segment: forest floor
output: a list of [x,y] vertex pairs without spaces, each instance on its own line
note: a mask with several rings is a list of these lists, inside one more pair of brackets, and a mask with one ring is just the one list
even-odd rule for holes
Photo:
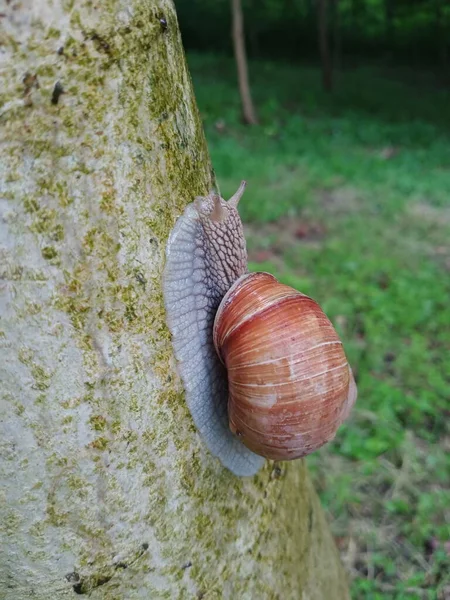
[[326,510],[341,554],[352,580],[352,599],[450,599],[450,301],[450,92],[425,79],[420,86],[400,72],[358,68],[339,74],[334,94],[323,94],[319,70],[266,62],[250,63],[252,89],[261,124],[253,128],[242,125],[234,64],[230,59],[204,55],[189,55],[188,60],[221,193],[227,199],[245,178],[249,185],[239,208],[246,226],[251,269],[271,271],[282,280],[318,300],[340,334],[357,379],[359,396],[350,421],[341,428],[334,442],[306,459]]

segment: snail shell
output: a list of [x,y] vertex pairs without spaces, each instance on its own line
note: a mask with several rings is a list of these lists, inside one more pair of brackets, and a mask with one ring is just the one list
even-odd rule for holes
[[307,296],[279,282],[269,273],[250,273],[240,277],[225,295],[216,314],[213,331],[214,346],[228,373],[228,413],[230,428],[248,448],[258,455],[277,460],[290,460],[307,455],[334,438],[338,427],[347,416],[356,399],[356,386],[340,340],[331,323],[317,303]]

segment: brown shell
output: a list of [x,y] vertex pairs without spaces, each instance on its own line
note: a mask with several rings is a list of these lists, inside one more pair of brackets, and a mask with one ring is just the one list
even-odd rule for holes
[[307,455],[334,438],[337,428],[347,416],[356,399],[356,386],[341,343],[331,323],[315,300],[277,281],[272,275],[265,273],[251,273],[241,277],[226,294],[217,312],[214,325],[214,345],[228,372],[229,394],[228,407],[230,428],[250,450],[258,454],[276,460],[290,460]]

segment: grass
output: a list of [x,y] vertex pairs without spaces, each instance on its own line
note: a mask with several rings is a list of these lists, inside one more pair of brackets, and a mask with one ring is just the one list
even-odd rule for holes
[[189,63],[214,165],[223,197],[230,196],[244,177],[249,187],[240,206],[246,227],[251,269],[272,271],[278,278],[318,300],[339,331],[358,382],[359,398],[350,421],[342,427],[334,443],[307,458],[345,564],[351,576],[353,599],[439,599],[450,598],[450,435],[448,426],[450,401],[450,91],[414,86],[399,71],[396,78],[373,69],[359,69],[340,74],[336,92],[328,96],[321,91],[318,70],[265,62],[250,64],[253,93],[262,124],[253,128],[242,125],[233,61],[221,57],[190,55]]

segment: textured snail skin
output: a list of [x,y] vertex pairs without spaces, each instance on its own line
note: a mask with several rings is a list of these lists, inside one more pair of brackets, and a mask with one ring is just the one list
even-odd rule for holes
[[186,207],[184,214],[177,221],[168,241],[166,251],[166,265],[163,277],[163,289],[167,322],[172,335],[172,341],[180,375],[184,385],[187,403],[195,424],[211,453],[219,458],[224,466],[237,475],[246,476],[255,474],[264,463],[264,459],[250,451],[229,429],[227,408],[228,390],[226,372],[214,349],[212,331],[215,314],[223,297],[235,281],[247,271],[247,256],[242,224],[236,207],[246,185],[244,181],[235,195],[227,202],[215,194],[196,200]]
[[356,399],[356,386],[340,340],[331,323],[316,302],[292,288],[281,284],[269,273],[253,273],[244,275],[233,285],[224,298],[216,314],[213,333],[215,347],[228,371],[229,395],[228,411],[231,429],[247,447],[256,453],[274,460],[289,460],[305,456],[333,439],[339,426],[348,415]]

